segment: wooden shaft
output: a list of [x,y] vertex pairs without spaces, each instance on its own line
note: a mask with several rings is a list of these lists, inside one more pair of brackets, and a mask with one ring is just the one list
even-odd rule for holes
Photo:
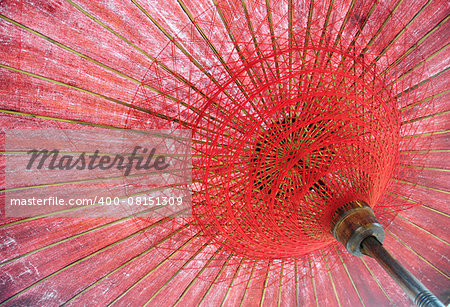
[[421,307],[444,307],[443,303],[434,295],[404,267],[383,247],[382,243],[384,239],[384,230],[381,224],[377,220],[373,211],[367,203],[363,201],[356,200],[348,203],[336,210],[330,225],[330,231],[338,241],[342,243],[351,254],[360,257],[366,255],[375,259],[382,267],[417,305]]
[[391,255],[375,237],[371,236],[362,241],[362,247],[363,253],[375,259],[394,280],[414,302],[418,306],[423,307],[427,306],[432,307],[444,307],[444,304],[434,295],[413,275]]

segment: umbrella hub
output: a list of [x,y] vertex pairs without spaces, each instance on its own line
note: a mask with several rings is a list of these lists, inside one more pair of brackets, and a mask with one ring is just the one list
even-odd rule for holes
[[358,201],[352,201],[339,208],[335,213],[330,224],[330,230],[335,238],[345,246],[350,253],[356,256],[363,256],[362,243],[365,239],[371,236],[376,238],[380,242],[384,242],[385,233],[383,227],[377,220],[371,207],[364,201],[356,200]]

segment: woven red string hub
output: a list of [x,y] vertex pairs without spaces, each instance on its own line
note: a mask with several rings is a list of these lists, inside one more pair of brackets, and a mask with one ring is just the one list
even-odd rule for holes
[[[274,259],[300,257],[335,241],[329,231],[330,219],[337,208],[352,200],[361,199],[375,206],[386,187],[397,162],[400,133],[398,107],[388,82],[375,66],[366,65],[360,51],[355,57],[351,47],[330,46],[318,38],[302,48],[294,48],[295,44],[288,41],[273,48],[268,37],[266,45],[260,44],[258,49],[249,43],[245,49],[245,61],[229,59],[226,64],[227,70],[212,85],[196,123],[204,129],[193,131],[206,141],[197,145],[200,155],[196,174],[203,184],[192,213],[204,234],[226,250],[253,258]],[[304,37],[294,39],[304,42]]]

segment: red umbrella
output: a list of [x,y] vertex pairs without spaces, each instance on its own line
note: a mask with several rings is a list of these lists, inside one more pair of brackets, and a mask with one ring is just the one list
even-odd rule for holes
[[[2,40],[0,69],[2,77],[2,126],[6,129],[79,129],[104,128],[193,130],[193,218],[165,216],[137,217],[131,214],[119,217],[61,217],[51,211],[28,217],[10,217],[2,211],[0,237],[2,249],[0,301],[10,305],[108,304],[301,305],[410,305],[409,299],[371,257],[353,257],[335,241],[327,228],[335,210],[349,201],[344,196],[349,191],[371,204],[386,230],[384,245],[442,301],[448,305],[447,219],[448,215],[448,92],[447,88],[448,4],[441,1],[416,2],[300,1],[271,2],[233,1],[157,3],[140,1],[96,3],[72,0],[45,2],[8,1],[0,5]],[[20,178],[24,184],[14,184],[3,154],[3,198],[8,199],[8,193],[67,192],[86,197],[88,190],[66,178],[45,178]],[[295,199],[314,205],[294,207]],[[119,182],[115,187],[123,188],[127,183]],[[364,172],[352,171],[355,164]],[[335,112],[337,104],[345,111]]]

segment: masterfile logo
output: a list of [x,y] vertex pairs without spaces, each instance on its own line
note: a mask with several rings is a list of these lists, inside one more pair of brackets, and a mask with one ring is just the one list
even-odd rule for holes
[[[26,152],[31,155],[30,159],[26,167],[27,171],[34,167],[40,170],[44,168],[47,161],[48,163],[47,168],[51,170],[57,169],[62,170],[82,170],[87,169],[91,170],[98,168],[101,170],[109,170],[114,167],[120,170],[125,169],[124,176],[128,176],[134,166],[137,171],[141,169],[149,170],[154,167],[157,170],[165,170],[170,164],[166,162],[166,157],[157,155],[154,162],[152,161],[155,155],[156,148],[149,150],[140,146],[135,146],[130,156],[127,157],[121,154],[116,154],[112,156],[107,154],[100,156],[100,151],[96,150],[91,156],[85,152],[78,155],[60,155],[60,151],[55,149],[51,151],[44,149],[39,151],[35,149]],[[140,149],[145,156],[138,156]],[[135,160],[137,161],[135,166],[134,164]],[[149,151],[148,155],[145,154]]]
[[6,182],[5,197],[5,210],[7,216],[26,217],[45,215],[90,217],[95,216],[110,216],[119,217],[132,215],[143,216],[171,216],[190,215],[191,195],[190,190],[192,166],[191,159],[191,131],[186,129],[176,130],[126,130],[93,128],[80,130],[64,129],[7,130],[5,134],[6,163],[5,178]]

